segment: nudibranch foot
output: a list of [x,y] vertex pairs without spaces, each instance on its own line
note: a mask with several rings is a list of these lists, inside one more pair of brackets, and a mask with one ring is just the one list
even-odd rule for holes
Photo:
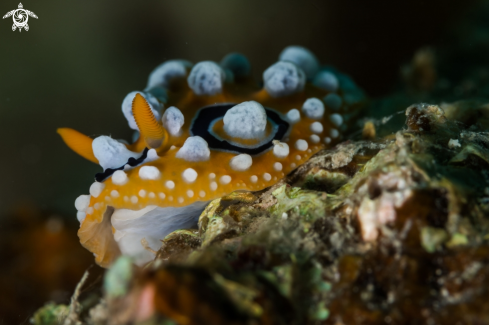
[[363,93],[350,78],[331,68],[321,67],[316,57],[308,50],[299,46],[290,46],[280,54],[279,61],[271,65],[263,74],[263,88],[252,79],[249,61],[242,54],[234,53],[227,56],[219,63],[206,61],[195,64],[182,60],[172,60],[162,64],[152,72],[145,90],[132,92],[123,101],[122,110],[130,128],[138,132],[138,138],[130,145],[103,135],[93,140],[71,129],[62,129],[58,131],[69,147],[84,157],[101,165],[104,171],[96,175],[96,180],[90,188],[90,195],[80,196],[75,203],[81,225],[78,234],[83,245],[95,254],[97,263],[106,267],[120,254],[131,256],[139,264],[144,264],[154,257],[150,250],[158,250],[161,240],[173,230],[196,227],[199,215],[210,201],[236,191],[259,191],[271,186],[323,148],[336,144],[346,126],[347,116],[364,102]]

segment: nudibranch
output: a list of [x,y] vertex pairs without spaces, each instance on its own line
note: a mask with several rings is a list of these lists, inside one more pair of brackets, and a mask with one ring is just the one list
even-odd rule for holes
[[278,61],[263,72],[263,87],[253,81],[250,64],[246,57],[237,53],[229,54],[219,63],[206,61],[195,64],[182,60],[170,60],[159,66],[151,73],[145,90],[128,94],[122,104],[122,111],[136,135],[132,144],[105,136],[93,139],[69,128],[62,128],[57,131],[69,147],[88,160],[100,164],[104,171],[96,175],[87,195],[82,195],[76,199],[77,217],[81,224],[78,233],[82,245],[93,252],[99,265],[106,267],[120,254],[129,255],[140,265],[154,258],[150,251],[159,249],[161,241],[167,234],[178,229],[196,227],[199,215],[209,201],[237,190],[256,191],[269,187],[321,149],[336,143],[340,138],[348,113],[363,101],[363,94],[349,77],[331,68],[322,68],[313,53],[303,47],[289,46],[281,53]]

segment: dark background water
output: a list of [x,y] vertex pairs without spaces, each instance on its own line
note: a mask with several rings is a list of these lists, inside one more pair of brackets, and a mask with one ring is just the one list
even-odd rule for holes
[[[302,45],[313,51],[323,64],[332,65],[349,74],[372,98],[388,95],[398,84],[401,65],[411,60],[415,51],[424,46],[434,46],[440,49],[450,48],[453,36],[466,41],[464,47],[485,46],[480,59],[485,61],[487,31],[474,36],[459,24],[461,20],[470,21],[477,3],[488,1],[395,0],[342,0],[190,0],[142,1],[45,0],[23,2],[24,8],[37,14],[39,19],[29,18],[29,32],[12,32],[12,18],[0,20],[0,231],[0,324],[26,323],[34,310],[50,299],[66,303],[82,273],[94,258],[77,243],[74,201],[78,195],[87,193],[95,173],[101,171],[100,167],[83,159],[67,148],[56,133],[57,127],[71,127],[91,136],[106,135],[129,139],[132,134],[120,110],[121,101],[129,91],[144,89],[150,71],[164,60],[180,58],[196,62],[204,60],[219,60],[229,52],[240,51],[250,59],[257,82],[264,69],[276,61],[281,50],[289,45]],[[463,71],[471,59],[462,57],[451,60],[457,65],[445,65],[452,71]],[[1,0],[0,15],[17,8],[19,1]],[[71,227],[63,227],[63,218],[71,222]],[[484,16],[473,21],[485,23]],[[472,45],[472,39],[479,40],[478,45]]]
[[[390,1],[246,0],[99,1],[73,1],[45,0],[23,2],[25,8],[37,14],[39,19],[29,18],[30,31],[11,32],[12,18],[0,20],[0,132],[1,150],[0,214],[28,204],[44,209],[49,208],[74,217],[73,201],[79,194],[87,193],[94,175],[100,168],[72,153],[61,141],[55,131],[57,127],[71,127],[89,135],[109,134],[118,138],[130,138],[130,131],[120,111],[121,101],[129,91],[144,89],[149,72],[161,62],[173,58],[182,58],[197,62],[203,60],[219,60],[230,51],[240,51],[249,57],[258,80],[264,69],[275,61],[283,48],[292,44],[302,45],[312,50],[324,64],[333,65],[349,74],[372,96],[384,95],[397,83],[400,65],[410,59],[417,48],[442,42],[447,29],[455,24],[474,1],[408,0]],[[18,7],[18,1],[3,0],[0,5],[2,14]]]

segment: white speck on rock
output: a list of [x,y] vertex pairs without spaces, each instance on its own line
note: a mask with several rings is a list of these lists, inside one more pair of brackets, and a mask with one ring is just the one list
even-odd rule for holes
[[450,139],[448,143],[448,147],[452,149],[456,148],[457,147],[461,147],[461,145],[458,139]]

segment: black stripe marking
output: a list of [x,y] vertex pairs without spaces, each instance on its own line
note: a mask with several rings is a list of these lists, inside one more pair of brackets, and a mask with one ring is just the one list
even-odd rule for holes
[[128,159],[127,163],[118,168],[112,169],[113,168],[108,168],[102,173],[97,173],[95,176],[95,180],[98,182],[102,182],[112,175],[115,171],[120,170],[124,170],[124,166],[126,165],[130,165],[131,167],[135,167],[143,163],[146,158],[147,158],[147,154],[149,150],[148,148],[145,148],[142,154],[139,158],[135,159],[137,158],[132,157]]

